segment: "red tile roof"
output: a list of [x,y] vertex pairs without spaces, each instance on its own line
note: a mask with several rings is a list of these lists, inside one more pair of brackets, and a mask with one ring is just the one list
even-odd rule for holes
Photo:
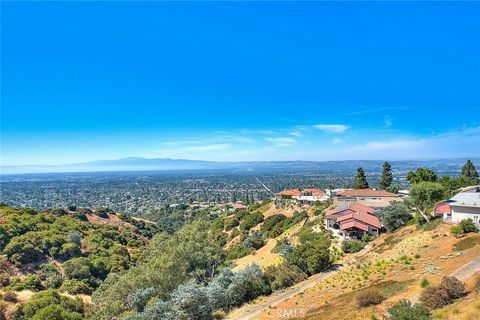
[[344,206],[339,206],[336,208],[327,212],[326,215],[332,218],[336,218],[336,222],[343,224],[351,220],[377,228],[381,228],[381,224],[379,218],[373,215],[374,209],[359,203],[354,202]]
[[352,189],[350,190],[345,190],[337,192],[337,196],[344,197],[397,197],[397,195],[393,193],[384,190],[362,189]]
[[440,214],[451,214],[451,208],[448,204],[444,204],[446,203],[438,205],[435,209],[435,213]]
[[301,194],[300,190],[296,189],[289,189],[291,190],[286,190],[276,193],[277,195],[288,196],[299,196]]
[[368,227],[365,223],[351,219],[352,220],[348,220],[343,223],[340,224],[340,228],[343,230],[351,229],[351,228],[355,227],[357,228],[368,232]]
[[306,189],[299,190],[301,189],[292,189],[286,190],[276,193],[277,195],[286,196],[298,196],[302,195],[302,193],[306,192],[310,192],[315,196],[325,196],[326,194],[321,189],[311,188],[306,188]]
[[359,212],[353,212],[348,214],[347,214],[337,218],[337,222],[340,222],[345,221],[351,219],[370,225],[374,227],[379,228],[381,227],[380,220],[375,216],[367,213]]

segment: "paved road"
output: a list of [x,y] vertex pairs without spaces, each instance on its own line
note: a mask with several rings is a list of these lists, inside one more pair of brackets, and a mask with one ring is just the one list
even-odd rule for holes
[[326,279],[334,275],[344,268],[356,262],[357,258],[362,256],[369,252],[370,248],[367,246],[365,249],[358,253],[341,265],[336,264],[323,272],[312,276],[300,283],[282,292],[280,292],[269,297],[268,300],[252,307],[252,309],[248,310],[237,316],[233,317],[228,317],[229,320],[246,320],[251,319],[260,313],[266,308],[273,307],[286,300],[287,300],[304,291],[315,286]]
[[450,276],[454,276],[458,279],[463,281],[468,279],[478,272],[480,272],[480,257],[478,257],[478,258],[464,265],[451,274]]

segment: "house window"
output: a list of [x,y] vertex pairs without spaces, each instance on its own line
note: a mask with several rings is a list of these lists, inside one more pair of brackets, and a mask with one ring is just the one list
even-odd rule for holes
[[373,232],[377,232],[377,229],[372,228],[371,231]]

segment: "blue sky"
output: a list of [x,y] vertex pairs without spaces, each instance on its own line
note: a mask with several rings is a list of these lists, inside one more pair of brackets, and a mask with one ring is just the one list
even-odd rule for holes
[[246,3],[80,2],[4,2],[2,6],[1,107],[1,164],[6,165],[35,164],[56,164],[133,156],[225,160],[417,159],[480,156],[480,3],[286,3]]

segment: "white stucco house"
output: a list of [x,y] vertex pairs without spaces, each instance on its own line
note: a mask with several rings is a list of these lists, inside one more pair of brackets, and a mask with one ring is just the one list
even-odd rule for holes
[[478,228],[480,229],[480,185],[478,185],[464,190],[448,200],[447,202],[450,208],[450,222],[457,223],[465,219],[471,218]]
[[321,202],[326,201],[330,198],[322,190],[313,188],[308,188],[304,189],[293,189],[285,190],[275,194],[275,200],[287,200],[291,199],[295,200],[299,202],[314,202],[319,201]]

